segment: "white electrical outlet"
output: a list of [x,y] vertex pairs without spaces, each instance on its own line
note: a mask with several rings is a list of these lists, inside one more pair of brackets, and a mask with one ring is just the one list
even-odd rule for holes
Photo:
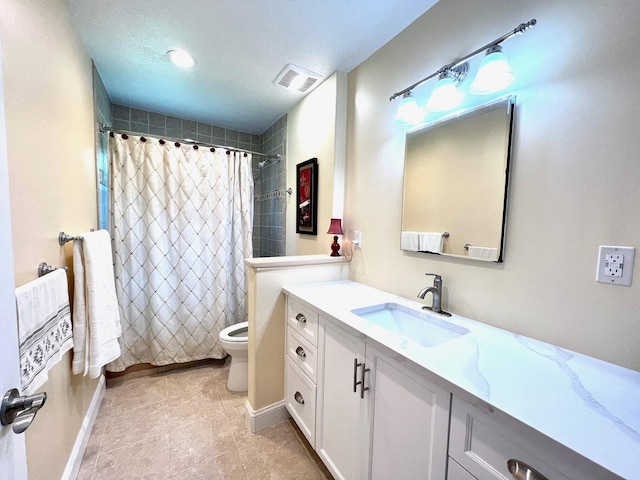
[[596,281],[616,285],[631,286],[635,247],[608,246],[599,246],[598,264],[596,276]]
[[622,277],[622,273],[624,265],[624,255],[617,254],[607,254],[605,262],[605,275],[612,277]]
[[356,245],[357,247],[362,248],[362,235],[361,231],[355,231],[354,233],[354,237],[352,241],[352,244]]

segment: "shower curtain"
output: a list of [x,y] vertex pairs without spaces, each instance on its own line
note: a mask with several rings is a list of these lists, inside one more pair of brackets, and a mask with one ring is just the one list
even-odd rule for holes
[[110,139],[112,179],[112,229],[117,293],[122,321],[121,358],[109,364],[106,370],[119,372],[132,365],[142,363],[161,365],[211,358],[222,358],[226,354],[218,343],[219,333],[226,326],[247,320],[247,292],[244,259],[252,256],[253,180],[251,170],[251,155],[169,142],[150,137],[144,138],[115,134]]

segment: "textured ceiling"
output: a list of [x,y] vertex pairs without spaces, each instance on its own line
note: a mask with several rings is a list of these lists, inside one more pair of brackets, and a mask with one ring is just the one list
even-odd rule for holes
[[[274,85],[273,81],[287,64],[292,63],[327,77],[337,70],[348,72],[386,43],[431,7],[437,0],[150,0],[109,0],[67,0],[75,27],[97,67],[113,102],[247,132],[260,134],[301,99],[302,95]],[[165,54],[169,49],[183,48],[195,56],[198,63],[193,69],[183,70],[170,63]]]

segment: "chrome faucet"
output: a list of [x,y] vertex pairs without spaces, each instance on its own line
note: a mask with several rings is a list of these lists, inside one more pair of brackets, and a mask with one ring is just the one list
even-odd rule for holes
[[432,287],[426,287],[421,290],[418,294],[418,298],[424,299],[427,293],[431,292],[433,298],[431,307],[423,306],[422,308],[426,310],[430,310],[436,313],[446,316],[451,316],[451,314],[442,310],[441,306],[442,286],[442,279],[441,275],[429,273],[426,273],[427,276],[434,275],[434,283]]

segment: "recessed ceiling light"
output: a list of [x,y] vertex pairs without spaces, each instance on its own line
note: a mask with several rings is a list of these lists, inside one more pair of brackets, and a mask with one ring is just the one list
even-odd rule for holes
[[197,63],[194,57],[185,51],[177,49],[169,50],[166,54],[172,63],[183,68],[191,68]]
[[277,77],[274,83],[285,88],[303,93],[315,86],[322,76],[309,70],[303,68],[289,63],[280,73]]

